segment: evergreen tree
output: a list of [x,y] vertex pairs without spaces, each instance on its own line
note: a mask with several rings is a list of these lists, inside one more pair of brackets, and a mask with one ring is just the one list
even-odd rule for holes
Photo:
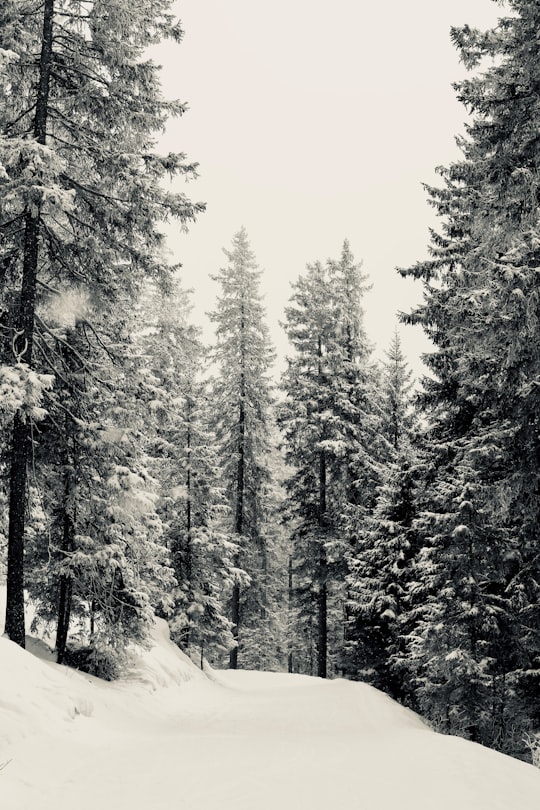
[[[36,306],[68,288],[88,291],[96,301],[125,307],[144,273],[159,274],[163,265],[159,252],[164,237],[156,224],[171,215],[186,222],[201,208],[190,203],[184,195],[167,193],[159,181],[167,174],[193,173],[181,154],[161,157],[154,152],[153,134],[163,127],[168,116],[182,113],[182,105],[162,100],[156,66],[144,55],[148,46],[168,36],[178,41],[182,34],[169,13],[170,2],[95,1],[89,6],[49,0],[38,6],[7,0],[0,13],[0,49],[3,65],[0,104],[0,252],[3,343],[2,354],[16,370],[39,369],[35,346],[48,330],[36,317]],[[26,515],[27,470],[35,434],[25,401],[15,412],[11,438],[6,633],[24,647],[24,543]]]
[[[120,351],[122,343],[117,332],[118,320],[101,325],[99,341],[90,348],[87,322],[80,310],[73,323],[63,324],[54,313],[47,313],[51,326],[47,347],[41,340],[40,349],[44,357],[64,357],[64,364],[56,368],[56,383],[49,399],[48,413],[40,426],[40,441],[35,452],[31,507],[27,526],[26,556],[28,563],[26,582],[29,595],[36,607],[36,620],[56,624],[57,661],[73,662],[95,673],[112,678],[123,658],[123,652],[131,640],[143,641],[153,618],[153,610],[164,602],[162,595],[172,588],[172,573],[162,544],[162,525],[156,511],[156,489],[142,451],[142,414],[131,382],[134,378],[132,365]],[[115,346],[115,353],[107,352],[103,340]],[[128,341],[121,350],[128,355],[131,347]],[[91,315],[94,325],[98,315]]]
[[143,356],[141,391],[149,409],[146,424],[146,450],[151,468],[159,483],[158,511],[164,527],[164,539],[169,549],[177,583],[172,595],[173,605],[169,620],[173,639],[188,652],[198,649],[199,658],[214,658],[232,647],[231,625],[225,614],[223,595],[233,584],[235,547],[227,525],[229,510],[221,484],[216,439],[213,433],[208,405],[208,384],[200,378],[204,367],[204,348],[200,340],[200,331],[189,322],[190,304],[186,294],[176,283],[168,286],[166,291],[152,290],[145,296],[141,319],[145,326],[139,338]]
[[232,626],[226,615],[223,595],[233,587],[235,579],[235,557],[237,550],[228,523],[230,512],[220,480],[216,444],[206,403],[207,393],[205,386],[191,379],[184,382],[186,389],[181,405],[181,422],[173,435],[177,451],[174,458],[174,470],[170,471],[166,488],[162,490],[160,513],[166,522],[166,537],[178,584],[173,594],[174,607],[170,622],[173,639],[184,649],[188,651],[198,648],[201,660],[203,655],[215,661],[233,647]]
[[382,421],[381,427],[384,437],[396,452],[401,449],[407,444],[415,425],[416,417],[412,400],[412,391],[413,385],[412,374],[402,350],[399,333],[396,329],[389,348],[386,354],[386,360],[383,364],[382,395],[381,399]]
[[230,653],[230,667],[236,669],[242,649],[242,628],[257,627],[266,610],[264,577],[268,556],[268,538],[264,531],[266,500],[269,481],[268,460],[269,409],[271,402],[271,391],[268,373],[273,359],[259,291],[260,272],[243,227],[233,238],[231,250],[223,249],[229,263],[214,278],[220,285],[221,291],[216,310],[210,315],[216,326],[216,344],[212,357],[220,370],[212,394],[216,415],[216,432],[220,447],[221,468],[232,516],[232,530],[239,549],[236,561],[237,567],[247,572],[250,578],[249,589],[241,587],[240,574],[233,587],[231,598],[231,617],[236,645]]
[[457,85],[458,95],[474,116],[460,142],[462,158],[442,171],[444,187],[429,189],[430,198],[444,222],[440,234],[432,234],[432,258],[405,271],[423,280],[426,300],[409,319],[422,325],[437,347],[426,359],[435,379],[426,382],[425,404],[432,420],[433,465],[426,507],[417,522],[427,547],[417,573],[425,590],[425,607],[420,613],[419,647],[411,636],[425,707],[433,717],[442,717],[450,695],[453,705],[445,726],[509,752],[523,754],[523,734],[540,723],[534,694],[538,689],[540,621],[538,584],[540,580],[537,532],[540,502],[538,411],[539,354],[537,269],[538,265],[538,78],[540,62],[532,45],[540,22],[540,10],[534,1],[509,2],[511,13],[486,33],[465,27],[451,32],[465,64],[472,69],[483,63],[483,71]]
[[413,437],[414,415],[411,400],[411,374],[401,349],[399,336],[396,330],[382,370],[380,405],[380,437],[384,442],[384,463],[376,493],[376,502],[372,513],[367,516],[356,533],[356,546],[348,580],[350,621],[346,657],[348,674],[368,681],[399,699],[405,699],[405,687],[395,659],[399,658],[401,633],[406,619],[405,591],[411,563],[416,550],[416,540],[412,526],[416,507],[415,486],[418,475],[418,451]]
[[295,354],[290,358],[281,384],[287,396],[280,409],[279,421],[285,440],[287,461],[294,470],[288,481],[288,512],[294,544],[293,561],[294,589],[298,607],[298,636],[304,638],[302,657],[310,672],[315,652],[318,676],[327,676],[329,629],[332,640],[331,658],[335,659],[336,649],[343,643],[344,605],[343,581],[347,567],[349,551],[340,539],[344,515],[349,505],[365,503],[367,494],[365,483],[370,474],[362,466],[365,434],[368,430],[369,398],[367,393],[369,352],[362,325],[361,302],[365,281],[345,241],[339,262],[328,261],[326,268],[319,262],[309,266],[307,274],[296,282],[290,307],[286,311],[286,330]]

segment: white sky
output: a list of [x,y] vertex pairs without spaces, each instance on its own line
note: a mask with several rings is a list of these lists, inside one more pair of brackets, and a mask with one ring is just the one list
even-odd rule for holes
[[[195,318],[205,325],[205,336],[212,335],[203,313],[214,307],[216,287],[207,277],[225,263],[221,247],[229,247],[233,234],[244,224],[263,273],[263,290],[272,337],[281,357],[286,351],[286,340],[278,324],[290,295],[290,285],[311,261],[338,256],[346,237],[357,259],[361,259],[374,287],[365,300],[365,321],[369,336],[382,353],[391,340],[398,309],[407,310],[420,294],[419,285],[400,279],[394,267],[408,265],[427,256],[428,228],[436,223],[421,183],[436,181],[434,169],[458,156],[454,140],[466,116],[450,84],[465,74],[449,38],[450,25],[490,25],[502,11],[490,0],[388,0],[384,2],[355,0],[181,0],[175,5],[185,30],[184,44],[161,50],[165,93],[189,103],[189,113],[169,126],[161,148],[184,152],[200,164],[200,178],[183,188],[192,199],[207,202],[207,211],[187,235],[174,233],[170,241],[175,260],[182,261],[185,286],[194,287]],[[419,370],[418,355],[427,346],[420,330],[401,326],[403,345],[415,370]]]

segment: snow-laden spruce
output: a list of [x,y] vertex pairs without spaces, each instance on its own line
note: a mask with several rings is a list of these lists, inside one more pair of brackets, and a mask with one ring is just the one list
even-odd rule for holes
[[[17,368],[24,364],[38,374],[52,374],[56,380],[50,395],[45,392],[46,420],[37,425],[28,406],[17,408],[4,450],[11,454],[6,471],[9,489],[7,634],[24,646],[24,541],[29,542],[27,586],[57,608],[60,653],[74,599],[79,613],[84,603],[92,628],[122,626],[139,636],[147,616],[152,586],[144,577],[166,575],[166,566],[159,569],[160,552],[155,555],[153,567],[138,543],[143,532],[159,543],[160,530],[151,506],[142,523],[126,513],[118,520],[118,497],[133,480],[144,481],[129,409],[134,403],[121,367],[129,351],[126,316],[145,274],[156,278],[166,272],[161,250],[164,237],[158,223],[171,217],[185,224],[201,209],[180,193],[171,193],[161,181],[168,176],[193,175],[194,169],[182,154],[158,155],[154,141],[170,116],[182,114],[185,106],[162,98],[158,68],[147,56],[148,47],[166,38],[179,42],[182,34],[167,0],[95,0],[91,4],[51,0],[35,5],[5,0],[0,11],[0,169],[1,365]],[[87,298],[88,306],[68,325],[53,315],[59,308],[49,304],[68,293]],[[115,466],[130,469],[117,488],[107,484],[115,479]],[[35,474],[28,480],[30,461]]]
[[407,634],[405,660],[420,706],[439,726],[520,756],[528,756],[526,741],[540,731],[540,561],[538,535],[540,512],[540,302],[538,283],[540,233],[539,200],[540,55],[536,44],[540,25],[540,5],[530,0],[515,0],[502,4],[510,11],[491,31],[481,32],[466,26],[451,32],[463,63],[476,73],[457,85],[458,96],[473,116],[460,140],[461,158],[440,171],[443,186],[428,189],[430,200],[441,218],[440,230],[432,234],[429,259],[404,272],[423,281],[424,301],[407,319],[422,326],[436,347],[425,359],[433,376],[424,381],[426,414],[430,419],[428,468],[424,477],[426,487],[414,525],[421,546],[410,587],[412,618]]
[[221,285],[216,308],[210,316],[215,325],[215,343],[211,356],[218,369],[212,390],[216,435],[218,440],[222,477],[231,512],[230,528],[238,548],[236,559],[237,572],[230,600],[230,614],[236,644],[230,653],[230,666],[235,669],[239,664],[244,649],[252,662],[258,657],[249,652],[249,644],[275,646],[276,640],[264,619],[274,613],[268,602],[271,596],[268,580],[269,543],[271,535],[265,528],[269,499],[270,474],[268,465],[270,420],[269,411],[272,399],[269,373],[274,356],[270,342],[259,288],[261,275],[245,229],[241,228],[233,237],[231,249],[223,249],[228,262],[213,278]]

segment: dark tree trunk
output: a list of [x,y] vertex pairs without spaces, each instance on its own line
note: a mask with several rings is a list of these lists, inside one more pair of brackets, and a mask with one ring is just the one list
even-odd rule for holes
[[[193,563],[192,556],[192,482],[191,459],[191,425],[192,413],[190,400],[188,398],[186,415],[187,427],[186,446],[187,450],[186,471],[186,535],[184,555],[184,568],[190,596],[191,598],[193,593],[192,582],[192,567]],[[183,650],[188,650],[190,639],[190,625],[188,624],[182,631],[180,639],[180,644]]]
[[242,395],[239,410],[239,441],[238,454],[237,477],[237,492],[235,514],[235,534],[242,535],[244,528],[244,507],[245,485],[245,403]]
[[[56,640],[57,663],[62,664],[64,659],[69,629],[72,599],[72,577],[61,574],[60,580],[58,618]],[[74,544],[73,539],[74,529],[73,522],[68,514],[64,511],[63,551],[68,552],[73,550]]]
[[21,646],[25,647],[24,583],[24,528],[25,524],[27,461],[30,451],[30,437],[28,427],[22,415],[17,413],[14,420],[12,441],[9,514],[7,569],[7,593],[5,627],[5,632],[10,639]]
[[326,554],[322,550],[319,562],[319,574],[320,582],[318,596],[317,600],[318,604],[318,646],[317,673],[318,677],[327,678],[327,586],[326,584],[327,570]]
[[[319,453],[319,482],[318,505],[318,533],[317,610],[317,673],[319,677],[327,678],[327,566],[326,550],[324,545],[327,525],[327,480],[326,457],[323,449]],[[323,350],[322,336],[318,337],[318,376],[321,377],[323,372],[322,364]]]
[[291,553],[288,560],[288,602],[289,624],[289,634],[288,645],[289,649],[288,654],[288,672],[293,673],[293,657],[292,634],[292,617],[293,595],[293,559]]
[[[5,631],[9,638],[21,646],[25,646],[24,590],[24,541],[26,506],[27,469],[32,449],[30,424],[19,411],[15,416],[12,431],[12,445],[10,470],[7,591]],[[23,268],[20,302],[14,344],[17,361],[31,365],[34,333],[36,292],[39,246],[40,216],[39,212],[27,210],[25,218],[25,230]],[[48,112],[49,88],[52,56],[54,0],[45,0],[43,7],[43,24],[38,89],[34,126],[34,138],[41,144],[45,144]]]
[[317,609],[318,619],[317,636],[318,640],[317,671],[318,677],[327,678],[327,565],[326,550],[324,545],[326,522],[326,459],[323,451],[319,455],[319,517],[318,576]]
[[[62,664],[64,659],[70,622],[72,599],[72,577],[61,574],[59,585],[59,600],[57,626],[56,643],[57,663]],[[70,511],[70,504],[74,486],[73,475],[71,468],[69,456],[67,452],[64,461],[65,470],[62,539],[62,551],[65,556],[74,550],[75,544],[75,522]]]
[[64,658],[66,649],[70,620],[72,596],[72,578],[62,575],[60,579],[60,590],[56,641],[57,663],[62,665]]
[[[244,398],[245,394],[244,375],[242,371],[241,378],[240,405],[239,410],[239,436],[237,478],[237,487],[234,531],[240,540],[244,530],[244,507],[245,485],[245,406]],[[233,638],[236,646],[230,651],[229,665],[230,669],[238,669],[238,649],[240,614],[240,586],[237,582],[233,587],[231,605],[231,620],[233,624]]]
[[230,669],[238,669],[238,632],[240,613],[240,588],[238,584],[234,584],[233,588],[231,606],[231,620],[233,624],[233,638],[235,642],[235,647],[230,651],[229,664]]
[[261,590],[260,617],[263,622],[267,619],[267,606],[268,602],[267,598],[268,586],[268,559],[267,544],[265,538],[261,537],[260,540],[261,564]]

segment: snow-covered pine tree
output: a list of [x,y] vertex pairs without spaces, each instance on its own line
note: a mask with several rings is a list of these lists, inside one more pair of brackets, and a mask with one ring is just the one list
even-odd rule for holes
[[341,530],[349,507],[365,504],[367,468],[361,468],[364,431],[368,431],[370,411],[367,393],[369,374],[369,350],[362,325],[361,299],[365,288],[365,280],[345,241],[340,260],[308,265],[307,274],[296,281],[290,307],[286,310],[286,331],[294,353],[283,376],[282,385],[286,397],[279,410],[279,423],[285,439],[286,457],[293,471],[287,483],[288,497],[287,511],[293,536],[293,574],[297,621],[296,648],[293,652],[293,666],[311,669],[313,658],[317,661],[316,674],[327,677],[329,656],[335,663],[336,655],[343,643],[345,598],[344,583],[350,552]]
[[256,628],[267,610],[264,585],[268,538],[264,530],[266,502],[269,479],[268,457],[269,449],[269,410],[272,400],[269,372],[273,359],[259,288],[260,272],[245,229],[241,228],[233,237],[231,250],[223,249],[229,263],[213,278],[221,285],[216,310],[210,316],[215,324],[216,342],[212,355],[219,371],[212,393],[223,480],[232,514],[231,528],[238,547],[237,566],[250,576],[250,588],[241,588],[241,570],[231,593],[231,614],[236,644],[230,655],[230,667],[237,668],[242,651],[242,628]]
[[[60,0],[46,0],[38,6],[7,0],[0,11],[0,57],[2,61],[2,92],[0,98],[0,210],[3,353],[20,375],[37,365],[35,346],[45,331],[35,316],[38,303],[69,288],[88,290],[97,304],[100,300],[126,307],[143,273],[160,274],[163,264],[159,251],[164,238],[156,223],[172,215],[183,222],[194,217],[201,206],[194,205],[182,194],[170,194],[160,182],[166,175],[191,174],[194,169],[180,154],[161,157],[154,151],[154,135],[163,127],[168,116],[182,114],[183,105],[162,99],[157,68],[146,56],[147,47],[167,37],[180,41],[181,31],[170,13],[170,1],[95,0],[92,4],[76,4]],[[15,413],[11,438],[10,485],[6,630],[10,638],[24,647],[24,547],[27,468],[32,446],[32,416],[24,401]]]
[[[328,260],[327,267],[332,306],[333,334],[326,347],[328,366],[332,379],[333,397],[332,408],[340,424],[339,439],[349,451],[344,463],[335,466],[334,476],[341,475],[341,485],[344,503],[356,505],[366,511],[370,509],[375,481],[377,477],[376,464],[379,441],[379,407],[377,401],[377,369],[371,358],[372,347],[369,342],[363,324],[363,298],[369,287],[366,276],[352,254],[348,240],[345,239],[339,260]],[[339,456],[339,447],[334,447],[330,450]],[[342,508],[338,506],[337,511],[341,514]],[[350,453],[354,446],[357,452]]]
[[225,614],[224,595],[233,586],[235,546],[228,526],[229,510],[221,483],[216,439],[212,429],[208,403],[209,387],[203,378],[205,367],[205,348],[201,342],[199,329],[194,327],[189,318],[191,306],[187,293],[175,281],[164,291],[155,288],[147,291],[139,318],[145,326],[138,338],[142,353],[140,389],[148,409],[145,443],[150,466],[159,484],[158,509],[177,582],[172,594],[173,604],[169,619],[173,639],[184,649],[202,660],[203,656],[215,661],[232,647],[231,624]]
[[413,403],[412,393],[413,387],[413,376],[403,352],[399,332],[396,328],[383,365],[382,390],[381,404],[382,420],[381,428],[385,438],[396,451],[406,445],[410,437],[416,422],[416,415]]
[[[351,252],[349,242],[345,239],[339,260],[328,260],[327,265],[335,309],[335,336],[333,348],[329,350],[334,392],[334,409],[347,450],[342,459],[334,464],[335,492],[336,500],[334,505],[336,534],[328,543],[329,569],[335,590],[339,592],[338,609],[335,613],[334,646],[334,665],[345,673],[349,668],[346,652],[350,631],[348,575],[355,558],[355,552],[358,536],[374,507],[377,487],[382,479],[386,457],[386,441],[381,431],[380,376],[378,365],[371,358],[372,347],[368,340],[363,323],[363,301],[365,293],[370,289],[367,278]],[[336,496],[341,489],[340,501]]]
[[501,573],[505,566],[506,531],[498,527],[494,512],[485,508],[490,498],[482,481],[457,449],[446,472],[430,490],[429,512],[425,511],[412,524],[424,541],[424,545],[413,561],[413,576],[409,578],[410,624],[403,623],[405,671],[414,690],[414,704],[442,730],[463,735],[481,743],[509,749],[504,738],[512,723],[521,721],[508,679],[509,673],[519,661],[516,652],[520,644],[518,627],[511,618],[504,597],[504,585]]
[[373,512],[365,517],[360,527],[354,526],[356,542],[348,578],[349,626],[345,656],[347,673],[352,677],[366,680],[401,700],[405,699],[406,693],[400,669],[394,665],[401,649],[400,634],[405,619],[404,594],[412,560],[416,551],[416,542],[412,525],[416,505],[415,490],[419,462],[413,434],[414,418],[411,395],[412,375],[402,351],[397,329],[382,368],[379,404],[380,410],[380,438],[384,442],[383,459]]
[[[432,715],[442,716],[450,693],[454,702],[449,726],[507,752],[523,754],[523,735],[540,723],[537,700],[540,657],[540,577],[537,528],[540,510],[540,445],[538,428],[540,363],[538,272],[540,261],[538,212],[540,149],[538,140],[540,59],[534,46],[540,22],[539,4],[528,0],[508,2],[511,13],[492,30],[483,33],[466,26],[451,33],[466,66],[484,70],[457,85],[458,95],[473,116],[460,143],[462,158],[441,171],[444,187],[429,189],[431,201],[444,221],[440,233],[432,235],[432,258],[404,272],[423,280],[426,302],[412,313],[409,319],[422,325],[437,347],[426,359],[436,379],[426,382],[426,402],[433,424],[429,437],[433,448],[432,482],[425,511],[417,523],[425,538],[427,567],[418,571],[426,587],[426,610],[421,615],[421,653],[417,661],[427,679],[420,688]],[[440,629],[436,646],[429,642]]]
[[325,353],[332,336],[332,309],[329,285],[323,264],[317,262],[308,266],[306,275],[300,277],[294,286],[290,305],[286,310],[285,330],[295,355],[287,360],[287,368],[280,383],[287,397],[280,405],[278,421],[284,437],[286,460],[294,471],[285,484],[288,492],[287,513],[292,530],[293,554],[292,559],[296,618],[291,649],[294,669],[300,667],[311,674],[316,659],[316,673],[324,678],[327,673],[327,607],[328,587],[326,543],[331,529],[327,511],[327,456],[320,444],[326,435],[326,415],[332,417],[327,407],[328,389],[325,364]]
[[[35,449],[26,548],[26,587],[35,606],[36,620],[56,624],[56,646],[59,663],[66,660],[109,678],[115,675],[129,641],[144,641],[155,610],[173,585],[172,571],[161,540],[162,526],[156,511],[157,493],[143,454],[141,410],[134,385],[133,364],[127,360],[133,350],[117,317],[92,312],[79,301],[76,313],[57,306],[47,314],[48,340],[39,342],[40,354],[54,363],[56,381],[48,402],[48,412],[40,426],[40,440]],[[94,330],[99,322],[99,338]]]

